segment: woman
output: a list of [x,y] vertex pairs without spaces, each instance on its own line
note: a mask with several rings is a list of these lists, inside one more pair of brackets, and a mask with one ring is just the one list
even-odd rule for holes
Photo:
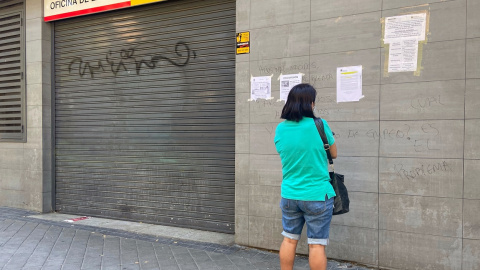
[[[310,84],[299,84],[291,89],[286,103],[282,111],[281,118],[287,119],[277,126],[274,142],[281,159],[283,178],[281,189],[281,201],[283,233],[284,239],[280,248],[280,261],[282,270],[289,270],[293,269],[296,247],[305,222],[307,226],[307,233],[309,248],[309,263],[312,270],[325,270],[327,266],[327,260],[324,247],[329,243],[329,230],[332,217],[334,191],[329,181],[328,162],[323,143],[315,125],[314,109],[316,96],[316,91]],[[332,158],[336,158],[337,150],[332,132],[327,122],[323,120],[324,127],[330,148]]]

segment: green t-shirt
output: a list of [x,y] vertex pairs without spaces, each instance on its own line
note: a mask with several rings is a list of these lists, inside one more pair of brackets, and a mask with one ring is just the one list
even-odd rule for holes
[[[328,159],[320,136],[316,128],[313,118],[304,117],[298,122],[286,120],[277,126],[274,140],[277,151],[280,156],[282,164],[283,181],[281,187],[281,197],[288,199],[310,201],[324,201],[326,195],[330,198],[335,196],[334,190],[329,182]],[[333,145],[335,141],[331,130],[327,122],[323,118],[324,128],[329,145]]]

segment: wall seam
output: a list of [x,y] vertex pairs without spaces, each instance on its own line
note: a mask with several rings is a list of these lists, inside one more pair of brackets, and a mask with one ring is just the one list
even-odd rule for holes
[[51,46],[52,53],[51,54],[51,85],[50,92],[51,100],[50,98],[51,112],[51,145],[51,180],[51,207],[52,212],[56,212],[56,123],[56,98],[55,91],[56,93],[55,73],[56,75],[55,68],[55,23],[51,22],[51,30],[50,34]]
[[460,254],[461,260],[460,269],[464,269],[464,216],[465,214],[464,209],[465,193],[464,195],[465,187],[465,159],[466,125],[466,101],[467,79],[467,48],[468,26],[468,4],[469,0],[465,0],[465,29],[466,27],[465,36],[465,40],[464,44],[465,48],[465,71],[464,69],[465,74],[464,93],[463,92],[464,100],[464,124],[463,152],[463,157],[462,161],[463,165],[462,176],[462,198],[461,205],[462,209],[461,230],[461,250]]
[[[377,172],[377,212],[377,223],[378,221],[377,230],[377,267],[380,268],[380,156],[381,138],[379,137],[378,143]],[[381,67],[378,73],[380,73],[379,78],[379,94],[378,119],[378,131],[380,135],[381,127],[381,103],[382,81],[382,77],[383,75]],[[379,66],[382,67],[382,34],[381,34],[380,39],[379,60],[380,58]],[[381,5],[380,15],[380,19],[384,18],[383,17],[383,7],[384,1],[382,0]],[[380,22],[380,34],[382,31],[382,25]]]
[[[457,236],[446,235],[438,234],[432,234],[420,232],[414,232],[406,230],[401,230],[377,228],[365,227],[348,225],[340,224],[333,224],[332,222],[332,225],[339,226],[356,228],[363,229],[374,230],[388,232],[396,232],[404,234],[417,235],[433,237],[438,237],[452,239],[459,239],[459,237]],[[471,238],[475,240],[477,239]]]
[[[310,0],[310,7],[309,28],[309,45],[308,64],[308,70],[309,72],[308,83],[312,85],[313,86],[313,85],[310,81],[311,75],[312,77],[311,60],[311,51],[312,43],[311,39],[312,31],[312,0]],[[318,89],[322,89],[320,88],[316,88],[314,87],[317,91],[317,97],[318,95]],[[314,116],[315,114],[315,109],[314,111]],[[315,101],[316,103],[316,100]]]
[[[247,207],[248,208],[247,223],[248,232],[247,241],[248,244],[251,245],[250,238],[250,231],[251,233],[250,226],[250,192],[252,185],[249,178],[249,180],[247,183],[248,192]],[[251,115],[250,111],[251,109],[250,102],[248,102],[249,114],[248,112],[249,117],[249,121],[248,123],[249,127],[248,132],[249,130],[249,134],[248,139],[249,137],[248,154],[249,158],[248,159],[248,175],[250,172],[251,160],[250,155],[251,155],[250,151],[251,143],[250,136],[251,138]],[[248,27],[250,34],[251,32],[251,15],[252,9],[251,4],[252,0],[249,0],[248,22],[249,23]],[[249,54],[248,60],[249,68],[249,72],[252,77],[252,69],[251,71],[252,66],[251,55]],[[250,40],[252,40],[252,38],[250,35]],[[249,82],[249,86],[250,84],[252,82]]]
[[[297,55],[281,57],[266,58],[260,59],[256,59],[250,60],[253,62],[258,62],[266,60],[279,60],[287,58],[295,58],[306,57],[307,53],[302,55]],[[347,50],[343,51],[336,51],[324,53],[310,54],[308,56],[321,56],[335,54],[339,54],[351,52],[351,50]],[[461,41],[465,41],[465,37],[460,39],[453,39],[441,40],[430,42],[430,40],[428,44],[434,44],[448,42]],[[380,49],[384,48],[383,46],[380,46],[376,47],[364,48],[355,50],[355,52],[359,52]],[[425,81],[428,82],[441,81],[458,80],[462,80],[465,78],[455,78],[451,79],[435,80]],[[387,84],[395,84],[408,83],[425,82],[423,81],[405,81],[407,82],[389,83],[384,83]],[[272,27],[258,28],[260,29],[264,29],[278,27],[276,26],[270,26]],[[480,39],[480,37],[475,37],[473,38],[466,38],[469,39]],[[246,61],[238,61],[241,62],[248,62]],[[305,23],[307,22],[303,22],[301,23]]]
[[[314,20],[312,18],[311,13],[312,15],[311,0],[310,2],[310,22],[314,22],[323,20],[334,19],[340,17],[356,16],[370,13],[379,12],[377,11],[371,11],[356,13],[354,13],[342,16],[327,17]],[[383,1],[382,3],[382,9],[379,11],[385,11],[409,8],[419,7],[423,5],[416,5],[405,7],[398,7],[387,9],[383,9]],[[269,26],[265,26],[256,28],[253,28],[253,30],[262,29],[270,27],[284,26],[298,23],[302,23],[303,22],[295,22],[297,23],[285,24],[281,24]],[[457,1],[455,0],[444,0],[442,1],[434,2],[428,4],[440,4]],[[303,23],[304,23],[308,21],[304,21]]]
[[[22,144],[21,148],[22,156],[21,155],[22,162],[22,166],[20,170],[26,174],[27,171],[25,165],[25,144],[28,143],[28,112],[29,108],[27,98],[28,100],[28,91],[27,68],[27,55],[26,48],[27,36],[26,38],[27,32],[27,4],[25,0],[21,2],[23,6],[21,14],[23,22],[23,25],[21,29],[23,36],[22,43],[23,41],[23,47],[22,49],[24,54],[22,58],[23,62],[24,81],[23,85],[24,89],[23,97],[24,95],[23,107],[24,105],[22,124],[24,125],[24,129],[23,140],[18,142]],[[30,209],[28,206],[24,209]],[[42,175],[43,177],[43,172]]]

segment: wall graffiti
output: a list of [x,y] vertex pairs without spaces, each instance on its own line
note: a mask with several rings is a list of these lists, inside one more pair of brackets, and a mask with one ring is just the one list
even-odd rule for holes
[[353,129],[344,130],[335,134],[335,138],[353,139],[365,136],[374,140],[378,140],[380,139],[386,141],[393,140],[402,141],[413,146],[415,152],[439,151],[440,149],[436,145],[436,141],[441,131],[436,127],[434,123],[425,123],[416,128],[413,137],[410,133],[411,129],[413,129],[410,125],[406,124],[396,128],[388,128],[380,130],[371,129],[365,132]]
[[166,62],[174,66],[181,67],[187,66],[191,60],[196,58],[196,52],[190,48],[186,42],[180,41],[175,44],[174,53],[178,59],[174,59],[161,54],[147,55],[143,56],[135,55],[139,50],[140,45],[126,49],[122,49],[118,51],[108,51],[103,59],[88,61],[82,59],[82,57],[76,57],[72,59],[69,65],[69,73],[77,72],[80,77],[88,76],[93,79],[96,74],[104,72],[109,72],[115,76],[121,71],[129,72],[133,71],[140,76],[140,72],[145,69],[154,69],[158,67],[161,62]]
[[436,162],[428,164],[421,164],[408,169],[405,169],[406,166],[403,164],[394,164],[394,171],[403,179],[412,180],[420,176],[425,176],[432,175],[451,170],[449,166],[445,160],[440,162]]
[[436,105],[438,105],[442,106],[446,104],[442,103],[441,96],[441,94],[436,96],[422,97],[415,98],[411,100],[411,107],[419,112],[423,112],[427,109]]

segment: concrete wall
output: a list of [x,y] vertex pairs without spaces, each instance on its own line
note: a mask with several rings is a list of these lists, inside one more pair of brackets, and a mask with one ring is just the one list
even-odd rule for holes
[[51,95],[51,55],[52,51],[51,40],[51,25],[43,22],[43,0],[25,0],[25,13],[26,69],[26,91],[27,143],[8,143],[0,142],[0,206],[6,206],[46,212],[52,211],[52,169]]
[[[284,102],[275,102],[279,97],[279,83],[277,79],[280,74],[305,73],[304,81],[317,87],[316,115],[327,119],[336,134],[339,156],[336,162],[336,170],[345,174],[351,200],[351,213],[334,217],[331,228],[331,245],[326,249],[329,257],[392,269],[480,269],[480,144],[478,137],[480,130],[480,22],[480,2],[475,0],[337,0],[237,0],[237,32],[250,31],[251,54],[237,56],[236,91],[236,243],[277,251],[282,240],[281,213],[279,208],[281,176],[281,164],[273,143],[274,133]],[[413,72],[385,73],[385,50],[382,45],[382,18],[411,13],[428,9],[430,16],[428,41],[420,50],[422,56],[420,76],[414,76]],[[352,103],[336,103],[336,67],[363,65],[363,100]],[[250,76],[273,75],[273,100],[248,101]],[[307,254],[305,235],[298,251]]]

